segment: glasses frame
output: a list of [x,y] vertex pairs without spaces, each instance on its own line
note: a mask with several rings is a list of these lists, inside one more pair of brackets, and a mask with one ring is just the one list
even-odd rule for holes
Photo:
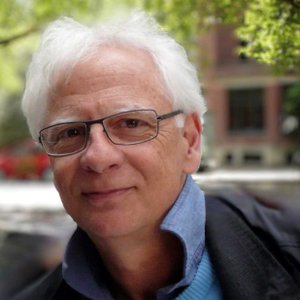
[[[159,127],[160,121],[170,118],[183,113],[183,110],[176,110],[165,114],[159,115],[157,113],[154,109],[135,109],[137,110],[132,110],[121,112],[107,116],[103,118],[92,120],[80,121],[76,121],[64,122],[51,125],[44,128],[39,131],[39,142],[42,146],[45,151],[49,156],[58,157],[68,156],[74,154],[78,153],[84,150],[88,144],[90,129],[92,125],[97,124],[101,124],[105,133],[107,137],[113,144],[118,145],[126,145],[126,146],[139,144],[147,142],[154,139],[158,136],[159,132]],[[140,112],[144,112],[144,111],[148,112],[152,112],[156,115],[157,125],[156,134],[152,137],[145,140],[134,142],[128,143],[124,143],[114,142],[109,135],[104,122],[109,119],[128,113]],[[55,153],[51,153],[50,151],[47,151],[47,146],[45,146],[42,135],[44,131],[50,128],[54,127],[58,125],[67,125],[69,124],[84,124],[86,131],[85,139],[83,145],[78,150],[66,153],[59,154]]]

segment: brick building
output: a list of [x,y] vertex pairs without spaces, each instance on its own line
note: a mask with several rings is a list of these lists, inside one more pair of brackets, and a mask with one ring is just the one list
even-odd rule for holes
[[277,77],[264,65],[259,64],[248,58],[237,54],[237,48],[241,42],[235,37],[231,27],[216,25],[210,32],[200,38],[199,44],[202,74],[202,81],[205,97],[208,103],[208,112],[204,132],[206,146],[209,150],[204,154],[214,159],[217,166],[263,165],[268,166],[282,166],[290,163],[292,155],[296,150],[296,142],[284,134],[282,128],[284,118],[282,105],[286,90],[295,80],[293,76]]

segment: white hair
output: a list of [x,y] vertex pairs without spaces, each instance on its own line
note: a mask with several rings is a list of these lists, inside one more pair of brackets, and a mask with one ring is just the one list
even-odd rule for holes
[[154,19],[142,12],[138,12],[131,15],[127,20],[103,24],[99,26],[87,27],[67,17],[63,17],[50,24],[42,36],[40,48],[34,55],[27,72],[25,88],[22,101],[22,108],[32,135],[34,139],[38,139],[39,131],[45,126],[44,120],[50,94],[54,84],[54,75],[60,68],[74,65],[86,56],[99,45],[110,43],[125,43],[143,49],[151,55],[163,79],[167,90],[173,102],[173,109],[181,109],[186,113],[196,112],[202,121],[206,109],[195,67],[189,61],[185,50],[173,39],[160,29]]

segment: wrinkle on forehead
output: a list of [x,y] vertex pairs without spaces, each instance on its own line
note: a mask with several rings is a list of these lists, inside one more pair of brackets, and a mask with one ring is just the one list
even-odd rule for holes
[[127,45],[114,45],[109,44],[100,46],[92,53],[87,56],[81,61],[76,64],[68,71],[59,72],[56,77],[54,95],[58,94],[63,97],[66,92],[69,94],[79,94],[84,92],[77,87],[85,85],[86,93],[111,87],[112,81],[120,86],[129,84],[133,87],[136,85],[143,86],[145,91],[153,89],[160,90],[164,97],[170,98],[169,94],[165,85],[163,78],[149,53],[142,49]]

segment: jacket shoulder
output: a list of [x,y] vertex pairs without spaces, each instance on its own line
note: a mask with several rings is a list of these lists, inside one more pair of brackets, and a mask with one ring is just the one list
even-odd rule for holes
[[61,264],[53,270],[47,273],[35,282],[22,291],[13,298],[13,300],[26,300],[37,299],[41,300],[52,299],[59,287],[62,283],[63,282],[62,275],[62,269]]
[[[285,207],[275,207],[267,206],[250,195],[243,192],[225,191],[206,194],[206,207],[207,217],[206,228],[208,248],[220,277],[221,281],[225,282],[227,291],[231,286],[235,286],[230,295],[229,299],[262,299],[270,286],[280,288],[280,299],[298,299],[300,282],[300,228],[298,220],[299,212]],[[240,288],[241,295],[237,298],[233,297]],[[253,295],[253,291],[257,291],[257,295]],[[249,293],[253,297],[246,298]]]
[[[225,206],[233,212],[237,216],[243,220],[248,226],[266,245],[269,249],[268,243],[274,243],[284,252],[294,257],[295,261],[299,262],[299,271],[300,269],[300,224],[299,220],[300,210],[300,206],[294,206],[294,207],[283,205],[272,205],[270,201],[267,202],[262,199],[245,192],[236,190],[226,190],[207,195],[207,205],[215,210],[222,210],[221,206]],[[284,199],[281,200],[284,204]]]

